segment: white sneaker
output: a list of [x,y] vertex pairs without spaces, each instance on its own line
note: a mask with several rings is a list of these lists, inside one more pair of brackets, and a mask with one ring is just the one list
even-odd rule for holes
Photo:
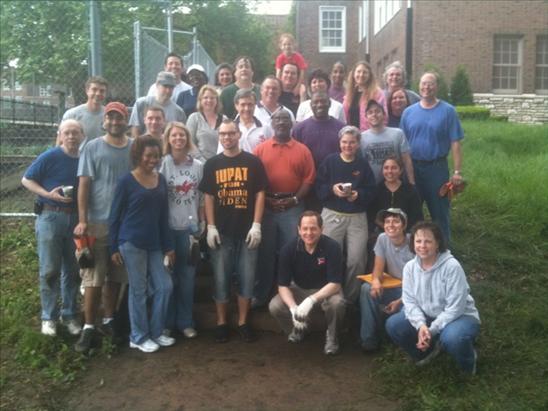
[[165,335],[160,335],[159,337],[154,340],[154,342],[158,345],[162,347],[166,347],[171,346],[176,342],[175,338],[170,337]]
[[183,329],[183,336],[184,334],[185,338],[192,339],[197,337],[197,332],[194,328],[190,327]]
[[328,330],[326,333],[326,337],[324,349],[324,353],[327,355],[334,355],[338,353],[339,352],[339,348],[338,339],[336,335],[331,335]]
[[151,353],[157,351],[160,347],[157,343],[150,339],[148,339],[141,343],[142,344],[137,344],[130,341],[129,345],[131,349],[132,348],[136,348],[143,352],[147,353]]
[[73,319],[63,321],[63,324],[71,335],[76,336],[80,334],[82,328],[80,324],[77,320]]
[[51,320],[43,320],[41,326],[41,333],[48,336],[56,336],[56,322]]

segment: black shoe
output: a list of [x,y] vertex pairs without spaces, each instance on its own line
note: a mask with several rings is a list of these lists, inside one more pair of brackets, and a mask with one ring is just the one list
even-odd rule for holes
[[256,336],[250,326],[246,323],[244,324],[243,324],[238,327],[238,331],[242,340],[249,343],[254,341],[256,340]]
[[228,342],[229,338],[229,329],[227,324],[220,324],[222,325],[217,325],[215,332],[215,342],[220,343],[224,343]]
[[112,320],[107,323],[101,325],[98,327],[98,331],[106,337],[113,337],[115,333],[114,330],[114,320]]
[[80,353],[84,353],[87,352],[91,348],[95,333],[95,330],[91,328],[86,328],[88,329],[83,329],[79,339],[76,343],[74,347],[75,351]]

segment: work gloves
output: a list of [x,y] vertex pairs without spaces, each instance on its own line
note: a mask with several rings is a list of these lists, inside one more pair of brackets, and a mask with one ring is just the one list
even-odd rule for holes
[[251,228],[248,233],[245,241],[249,249],[252,249],[257,248],[261,241],[261,224],[256,222],[254,222]]

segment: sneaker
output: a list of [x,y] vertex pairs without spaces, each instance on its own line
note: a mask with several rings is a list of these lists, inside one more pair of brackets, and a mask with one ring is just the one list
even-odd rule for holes
[[248,343],[252,342],[256,340],[256,337],[253,331],[250,326],[246,323],[242,324],[242,325],[238,326],[238,331],[242,340]]
[[435,344],[431,351],[423,358],[415,363],[418,367],[424,366],[431,362],[434,358],[438,356],[441,351],[441,341],[438,339]]
[[166,347],[174,345],[176,341],[175,338],[168,336],[162,334],[157,338],[153,341],[157,344],[162,347]]
[[229,337],[229,329],[227,324],[220,324],[222,325],[217,325],[215,332],[215,342],[220,343],[225,343],[228,341]]
[[339,347],[338,340],[336,335],[332,336],[327,330],[326,335],[326,339],[324,349],[324,353],[327,355],[334,355],[338,353],[339,351]]
[[75,351],[80,353],[84,353],[87,352],[91,348],[93,339],[95,334],[95,329],[91,328],[86,328],[88,329],[83,329],[79,339],[76,343],[74,347]]
[[134,343],[130,341],[129,346],[131,347],[129,348],[134,348],[138,349],[143,352],[147,353],[151,353],[156,351],[161,347],[157,343],[150,339],[148,339],[143,342],[139,344]]
[[292,332],[289,334],[288,338],[288,342],[293,343],[299,343],[303,341],[305,335],[304,331],[300,331],[293,328]]
[[196,338],[198,334],[196,330],[194,328],[190,327],[183,329],[183,334],[185,338],[190,339]]
[[101,324],[98,328],[99,332],[100,332],[106,337],[113,337],[114,335],[114,320],[112,320],[105,324]]
[[361,342],[361,349],[364,354],[372,353],[378,351],[380,347],[380,345],[379,343],[371,342]]
[[70,335],[75,336],[79,335],[82,329],[81,325],[77,320],[73,319],[68,319],[70,320],[65,320],[64,319],[63,324],[67,329]]
[[41,326],[41,333],[48,336],[56,336],[56,325],[55,321],[51,320],[43,320]]

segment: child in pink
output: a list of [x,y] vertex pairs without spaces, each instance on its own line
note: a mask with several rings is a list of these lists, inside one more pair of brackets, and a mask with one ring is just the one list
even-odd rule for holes
[[301,84],[304,84],[304,78],[305,72],[308,67],[308,64],[302,55],[295,51],[296,45],[295,39],[291,33],[284,33],[280,35],[279,46],[282,52],[277,56],[275,64],[276,72],[276,77],[280,78],[282,69],[285,64],[291,63],[296,65],[299,69],[300,73],[299,82],[296,87],[297,92],[299,89]]

